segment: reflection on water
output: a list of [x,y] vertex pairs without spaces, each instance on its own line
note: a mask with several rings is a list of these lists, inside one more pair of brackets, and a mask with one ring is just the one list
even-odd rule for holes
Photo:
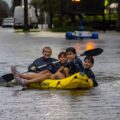
[[[119,45],[119,35],[114,33],[105,33],[100,34],[101,38],[98,40],[94,40],[96,47],[100,47],[104,49],[104,51],[101,55],[96,57],[94,66],[93,71],[95,71],[97,82],[98,80],[99,86],[89,90],[31,90],[25,90],[23,91],[21,86],[7,87],[0,87],[0,120],[89,120],[119,120],[120,118],[120,75],[119,70],[120,72],[119,51],[118,47]],[[7,33],[3,32],[0,39],[0,53],[1,57],[0,62],[0,74],[10,72],[10,66],[13,64],[17,64],[20,71],[27,70],[27,65],[33,61],[33,60],[41,55],[40,50],[46,45],[50,45],[53,49],[53,56],[57,56],[58,52],[64,49],[69,46],[76,46],[80,51],[81,54],[84,50],[84,46],[89,40],[68,41],[64,39],[60,38],[56,39],[57,38],[35,38],[31,36],[17,35],[10,32]]]
[[[12,88],[8,89],[10,90],[9,94],[5,93],[6,97],[10,98],[5,100],[3,105],[0,105],[2,109],[0,110],[1,116],[6,118],[8,117],[11,119],[17,118],[18,119],[24,119],[24,118],[28,119],[32,119],[39,120],[40,117],[41,119],[42,120],[47,120],[47,119],[51,120],[55,120],[66,119],[64,120],[80,119],[84,120],[85,119],[92,119],[90,120],[99,119],[115,119],[120,117],[120,109],[119,111],[120,106],[119,102],[120,96],[119,97],[120,90],[119,88],[120,82],[117,82],[117,85],[116,83],[100,85],[99,87],[89,90],[82,90],[84,91],[79,90],[67,91],[69,90],[64,91],[60,90],[48,90],[38,91],[34,90],[20,91],[22,90],[16,91],[16,89],[22,89],[17,87],[16,88]],[[6,91],[7,90],[3,89],[2,90],[6,92]],[[3,102],[4,96],[1,101],[2,102]]]

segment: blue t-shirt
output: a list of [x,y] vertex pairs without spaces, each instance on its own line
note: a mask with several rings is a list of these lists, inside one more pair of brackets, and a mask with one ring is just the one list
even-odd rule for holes
[[60,62],[53,64],[54,66],[54,73],[58,71],[61,67],[66,65],[66,63],[62,64]]
[[[52,63],[52,62],[59,61],[57,59],[53,58],[49,58],[47,59],[43,57],[39,57],[41,58],[38,58],[35,60],[33,62],[28,68],[28,71],[31,72],[31,71],[34,72],[39,72],[44,70],[48,70],[52,73],[54,73],[54,68],[52,67],[54,67]],[[31,68],[33,66],[35,66],[37,71],[32,71]],[[39,66],[43,66],[41,65],[46,65],[46,66],[39,68]]]
[[78,72],[83,73],[84,73],[84,69],[83,64],[80,58],[77,57],[77,58],[72,61],[68,62],[65,66],[66,67],[69,69],[69,74],[72,75]]
[[85,74],[86,74],[88,78],[92,79],[94,87],[98,86],[98,84],[95,78],[95,76],[91,69],[85,69]]

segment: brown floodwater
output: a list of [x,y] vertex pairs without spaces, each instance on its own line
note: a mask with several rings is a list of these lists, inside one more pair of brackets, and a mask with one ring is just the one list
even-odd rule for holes
[[[58,53],[62,50],[65,50],[66,47],[72,46],[76,47],[78,54],[80,54],[86,50],[86,46],[89,42],[93,43],[95,47],[99,47],[104,49],[103,53],[95,58],[95,63],[93,69],[94,72],[99,85],[98,87],[88,90],[22,90],[22,86],[4,87],[0,86],[0,120],[89,120],[119,120],[120,118],[120,58],[120,33],[114,32],[106,32],[104,33],[100,32],[100,38],[95,40],[86,39],[80,40],[65,40],[64,34],[60,34],[56,33],[56,36],[46,34],[46,36],[39,33],[29,33],[31,34],[16,33],[11,29],[6,29],[0,28],[0,75],[10,72],[11,65],[18,65],[17,67],[20,72],[27,71],[27,66],[36,58],[42,55],[41,53],[44,46],[51,46],[53,50],[53,57],[57,57]],[[82,61],[84,59],[81,57]]]

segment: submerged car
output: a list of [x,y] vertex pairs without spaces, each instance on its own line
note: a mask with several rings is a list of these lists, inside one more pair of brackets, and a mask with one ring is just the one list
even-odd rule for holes
[[4,27],[13,27],[14,25],[14,18],[12,17],[7,17],[9,18],[5,18],[2,23],[1,26]]

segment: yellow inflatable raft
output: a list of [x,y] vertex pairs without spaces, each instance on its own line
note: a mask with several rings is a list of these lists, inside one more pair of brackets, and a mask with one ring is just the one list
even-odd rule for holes
[[57,80],[47,79],[44,81],[40,83],[33,83],[26,87],[29,87],[27,88],[40,89],[88,89],[93,87],[93,83],[91,79],[88,78],[85,74],[83,75],[79,73],[77,73],[69,77],[63,79]]

